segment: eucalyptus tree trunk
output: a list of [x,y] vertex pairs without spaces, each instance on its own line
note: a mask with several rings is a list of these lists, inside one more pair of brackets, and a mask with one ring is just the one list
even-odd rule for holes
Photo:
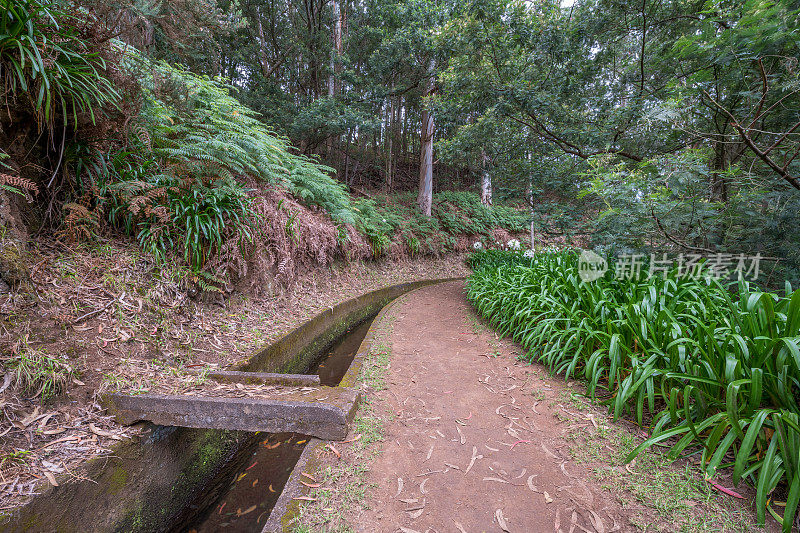
[[331,81],[330,85],[333,89],[333,94],[330,96],[334,96],[340,92],[340,81],[337,77],[341,69],[341,58],[343,51],[342,13],[339,0],[332,0],[332,4],[334,24],[334,32],[333,39],[335,60],[332,58],[331,75]]
[[[530,174],[528,185],[527,196],[530,212],[530,240],[531,250],[535,251],[535,242],[534,203],[533,182],[533,178]],[[532,160],[532,154],[528,152],[528,158],[529,164]]]
[[[433,113],[427,107],[423,107],[421,119],[421,134],[420,138],[421,146],[418,203],[420,211],[427,217],[431,217],[433,182],[433,143],[435,126]],[[434,79],[435,65],[435,60],[431,59],[429,65],[429,81],[425,91],[424,97],[430,96],[434,92],[435,77]]]
[[481,203],[486,206],[491,206],[493,202],[492,195],[492,185],[491,176],[489,169],[490,159],[484,150],[482,150],[482,173],[481,196]]
[[[386,179],[385,183],[388,192],[391,192],[393,188],[393,178],[394,176],[393,161],[395,117],[395,98],[391,96],[389,108],[387,111],[386,130],[387,135],[386,140],[387,149],[386,156]],[[393,84],[392,90],[394,90],[394,86]]]
[[[333,49],[330,62],[330,70],[328,82],[328,97],[333,98],[338,94],[340,89],[337,77],[343,48],[342,35],[342,20],[339,0],[332,0],[332,6],[334,26],[333,31]],[[336,166],[334,159],[334,150],[336,138],[330,137],[326,141],[327,158],[332,166]]]

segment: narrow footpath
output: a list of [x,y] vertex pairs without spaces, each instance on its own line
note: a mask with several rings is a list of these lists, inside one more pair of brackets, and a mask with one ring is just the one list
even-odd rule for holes
[[[728,522],[717,495],[691,491],[677,495],[680,506],[666,511],[683,515],[689,527],[671,522],[646,504],[647,496],[626,494],[596,472],[636,476],[638,467],[609,460],[611,424],[603,411],[582,399],[579,383],[565,383],[561,377],[550,377],[543,367],[518,361],[519,348],[482,325],[464,296],[464,282],[452,282],[417,290],[395,303],[384,320],[392,323],[382,341],[390,352],[384,389],[366,392],[382,426],[382,440],[373,446],[377,452],[359,484],[365,495],[360,502],[350,494],[335,496],[323,505],[306,507],[303,522],[317,514],[315,524],[299,530],[336,531],[344,528],[323,516],[328,512],[345,513],[347,525],[357,531],[444,532],[608,532],[642,530],[695,531],[693,514],[719,521],[712,530],[738,530],[739,522]],[[326,454],[328,464],[352,460],[345,449],[340,457]],[[334,494],[343,481],[341,476],[322,489]],[[653,502],[662,497],[659,486],[654,486]],[[354,493],[354,489],[340,486],[338,491]],[[358,502],[346,509],[348,500]],[[615,428],[629,434],[629,429]]]

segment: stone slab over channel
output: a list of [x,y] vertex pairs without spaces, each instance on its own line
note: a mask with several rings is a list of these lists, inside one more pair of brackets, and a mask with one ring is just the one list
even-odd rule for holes
[[[285,386],[291,386],[312,387],[319,386],[321,382],[319,375],[300,374],[287,374],[260,372],[214,370],[205,372],[205,377],[219,382],[251,384],[261,384]],[[186,372],[193,374],[201,375],[205,371],[198,369],[190,369]]]
[[209,429],[236,430],[254,432],[260,431],[273,433],[292,432],[335,441],[342,440],[346,437],[360,397],[358,392],[350,388],[322,387],[314,390],[301,393],[292,392],[282,395],[277,390],[274,397],[264,398],[230,398],[207,396],[189,396],[146,394],[131,396],[115,393],[104,396],[103,401],[105,407],[116,416],[118,422],[126,425],[145,420],[159,425]]

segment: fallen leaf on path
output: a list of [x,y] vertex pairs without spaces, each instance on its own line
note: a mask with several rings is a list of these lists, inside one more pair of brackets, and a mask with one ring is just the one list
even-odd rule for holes
[[424,499],[421,503],[405,510],[409,515],[410,519],[415,519],[420,517],[423,514],[426,503]]
[[489,450],[494,452],[498,452],[499,450],[500,449],[493,448],[487,445],[484,446]]
[[483,481],[491,481],[504,483],[509,484],[512,483],[508,481],[501,478],[491,477],[485,477],[484,476]]
[[527,480],[527,484],[530,490],[534,492],[540,492],[537,488],[533,483],[533,478],[536,477],[536,474],[529,476]]
[[342,444],[345,444],[354,442],[359,440],[362,438],[362,434],[359,434],[354,437],[350,439],[343,441],[342,440]]
[[318,488],[322,485],[319,483],[308,483],[304,481],[301,481],[301,484],[309,488]]
[[605,527],[602,518],[595,512],[589,509],[590,516],[590,520],[593,526],[597,533],[605,533]]
[[511,445],[511,449],[513,450],[515,446],[522,443],[526,443],[530,444],[532,442],[528,440],[518,440],[513,444]]
[[417,503],[420,501],[416,498],[411,498],[409,499],[399,499],[400,502],[407,504]]
[[304,496],[297,496],[299,497],[294,497],[293,500],[297,500],[313,502],[317,501],[317,499],[312,497]]
[[328,449],[334,453],[337,457],[337,458],[341,458],[341,453],[330,443],[329,443],[324,447],[327,449]]
[[254,505],[244,510],[246,511],[241,511],[241,509],[237,509],[237,516],[240,517],[248,514],[256,509],[256,505]]
[[114,440],[121,440],[123,439],[114,433],[97,428],[93,423],[89,423],[89,428],[91,432],[99,436],[110,438]]
[[464,445],[466,441],[465,437],[462,432],[460,428],[461,427],[456,426],[457,431],[460,437],[460,441],[461,445]]
[[428,479],[429,478],[427,478],[423,480],[420,485],[420,492],[423,494],[427,494],[428,492],[425,488],[425,484],[427,483]]
[[305,472],[301,472],[301,475],[306,477],[310,479],[315,482],[317,482],[317,481],[314,476]]
[[715,489],[723,493],[736,498],[743,499],[745,498],[742,495],[735,491],[731,489],[722,486],[715,482],[711,480],[706,481]]
[[427,454],[426,459],[422,462],[425,462],[431,458],[435,445],[435,443],[434,443]]
[[459,467],[456,465],[448,463],[445,462],[444,464],[448,467],[452,468],[456,470],[461,470],[460,467]]
[[501,509],[497,509],[495,513],[495,517],[501,529],[506,532],[510,533],[509,527],[503,514]]
[[50,472],[46,470],[42,471],[44,475],[50,483],[51,485],[55,487],[59,486],[54,475]]
[[543,494],[545,501],[548,504],[552,503],[554,500],[548,493],[547,491],[544,491]]
[[562,458],[551,451],[546,447],[544,443],[543,444],[542,442],[541,447],[547,454],[556,459],[560,459]]
[[404,486],[404,482],[402,478],[398,478],[397,481],[397,486],[398,484],[397,491],[394,497],[398,497],[402,491]]
[[466,470],[465,469],[464,475],[468,474],[468,473],[472,468],[473,467],[476,460],[481,456],[477,454],[477,447],[473,445],[473,451],[471,460]]
[[461,524],[454,519],[452,519],[456,527],[459,531],[461,533],[467,533],[467,532]]
[[429,470],[426,472],[424,472],[416,475],[415,477],[422,477],[430,475],[436,473],[442,473],[445,471],[441,470],[437,470],[435,471]]

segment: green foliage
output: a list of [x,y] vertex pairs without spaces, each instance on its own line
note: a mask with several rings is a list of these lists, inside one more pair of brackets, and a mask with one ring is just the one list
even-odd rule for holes
[[40,127],[45,126],[52,128],[59,113],[65,127],[70,120],[77,129],[79,113],[87,113],[94,123],[96,110],[108,104],[116,103],[119,97],[105,73],[106,63],[97,51],[91,50],[89,45],[78,32],[78,16],[71,14],[67,2],[49,2],[38,0],[0,0],[0,75],[7,92],[3,95],[6,102],[19,95],[25,95],[29,100]]
[[220,180],[209,186],[199,183],[191,183],[188,187],[166,186],[166,217],[159,210],[151,210],[150,216],[139,220],[138,225],[141,229],[137,236],[144,249],[160,259],[165,259],[165,253],[179,245],[183,250],[183,257],[195,273],[200,273],[211,256],[220,252],[226,237],[238,238],[240,247],[252,238],[250,227],[253,215],[250,205],[251,201],[246,192],[239,184],[231,180]]
[[112,154],[105,161],[106,178],[102,188],[107,194],[107,213],[114,224],[137,237],[145,249],[162,259],[173,250],[179,250],[196,275],[201,273],[212,258],[219,254],[228,240],[238,241],[238,249],[252,238],[251,228],[255,215],[251,207],[250,193],[242,183],[247,177],[283,187],[304,203],[325,210],[337,224],[353,224],[355,220],[349,197],[343,186],[329,175],[330,169],[306,157],[291,154],[286,140],[275,135],[247,108],[230,95],[231,88],[221,80],[198,75],[160,63],[154,63],[130,52],[124,67],[143,76],[140,81],[144,96],[138,127],[130,140],[130,148]]
[[477,237],[481,240],[490,240],[494,229],[501,228],[511,232],[521,232],[525,230],[528,219],[528,214],[509,205],[483,206],[476,194],[469,192],[444,192],[435,194],[431,218],[422,215],[415,209],[415,194],[404,194],[391,197],[383,196],[373,199],[353,200],[357,214],[356,229],[367,237],[373,249],[373,255],[380,256],[396,241],[412,255],[437,255],[455,250],[457,237]]
[[763,524],[768,504],[780,483],[788,493],[783,520],[784,531],[791,531],[800,498],[800,394],[800,290],[792,292],[787,283],[786,296],[763,292],[743,281],[728,288],[709,276],[693,278],[671,272],[666,276],[615,279],[613,269],[597,282],[582,283],[575,252],[538,254],[530,267],[516,264],[516,257],[504,262],[484,252],[471,260],[476,264],[496,263],[498,267],[478,269],[469,281],[468,296],[479,311],[505,335],[510,335],[528,350],[529,357],[568,377],[582,376],[587,380],[589,395],[603,399],[616,417],[629,413],[641,424],[648,420],[652,435],[631,454],[629,460],[646,447],[669,442],[671,458],[699,450],[707,477],[712,478],[718,469],[731,469],[735,484],[745,480],[755,485],[758,518]]
[[485,269],[490,270],[495,270],[502,266],[512,269],[517,266],[521,266],[532,267],[535,261],[533,257],[526,256],[521,252],[508,251],[502,250],[488,249],[471,253],[466,260],[466,265],[476,273]]
[[464,191],[449,191],[436,194],[434,200],[433,215],[438,218],[443,229],[452,234],[477,234],[490,235],[492,230],[496,228],[501,228],[513,233],[520,233],[526,230],[529,219],[528,213],[512,206],[499,204],[492,206],[486,206],[481,203],[478,195]]
[[276,135],[250,110],[230,94],[232,88],[221,79],[197,75],[162,62],[153,63],[131,52],[125,67],[135,74],[144,76],[140,79],[145,99],[140,120],[147,134],[151,157],[178,178],[188,177],[206,181],[219,178],[226,179],[247,175],[287,188],[306,204],[323,208],[337,223],[352,223],[354,219],[345,187],[330,176],[331,170],[304,156],[291,154],[287,140]]
[[77,374],[65,357],[53,355],[30,347],[26,339],[21,344],[21,348],[18,353],[12,356],[10,360],[4,361],[4,366],[13,373],[17,384],[28,393],[39,398],[43,401],[47,401],[64,392],[71,381]]

